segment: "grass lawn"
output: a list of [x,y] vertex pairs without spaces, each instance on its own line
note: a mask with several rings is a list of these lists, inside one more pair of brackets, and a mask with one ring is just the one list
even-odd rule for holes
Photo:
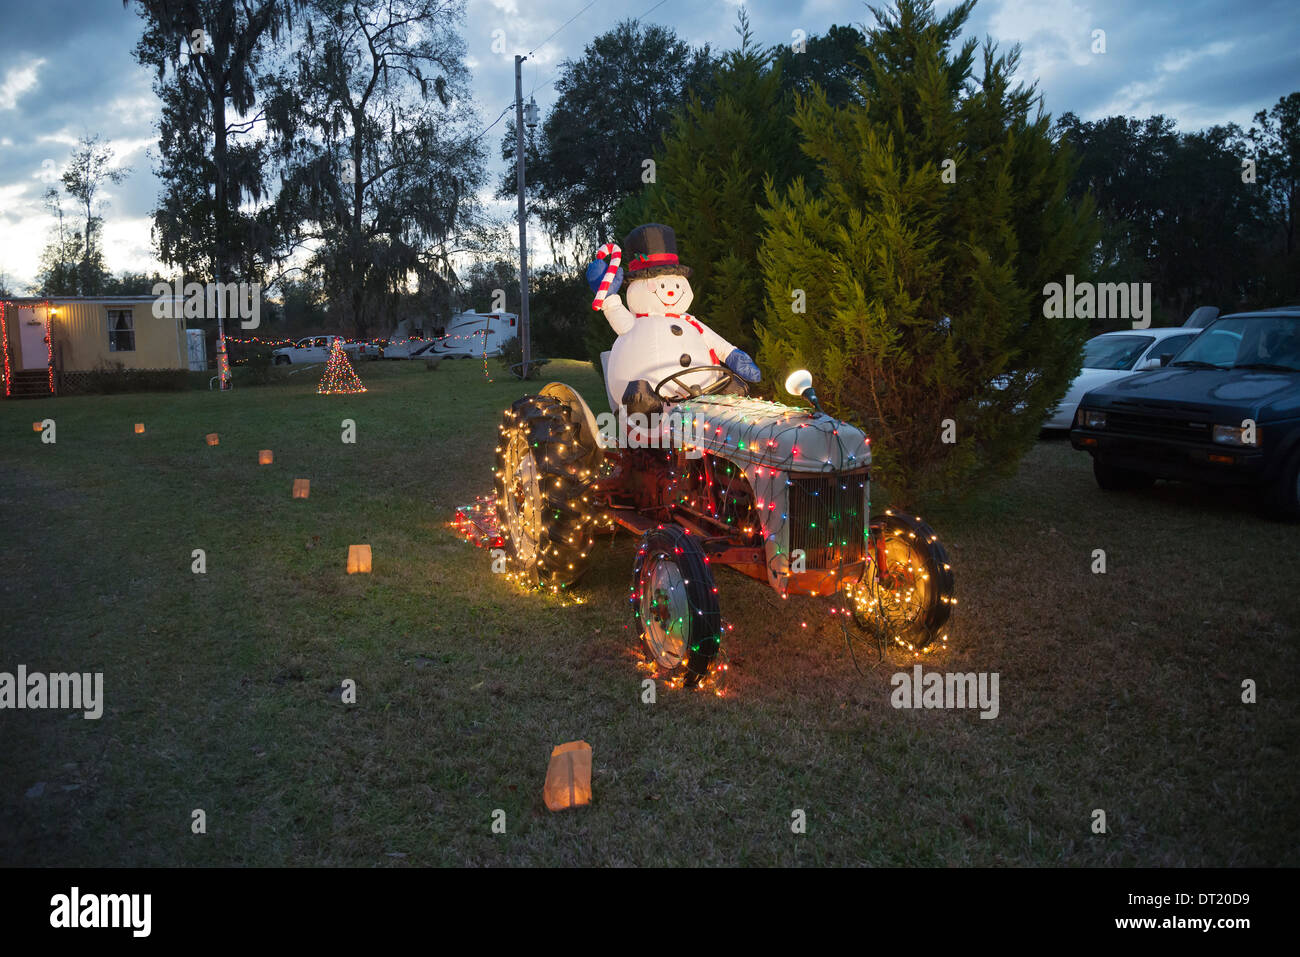
[[[488,553],[465,544],[447,525],[454,507],[490,490],[496,422],[522,385],[469,360],[426,371],[422,364],[360,363],[367,395],[317,397],[315,370],[269,388],[0,402],[0,670],[104,672],[106,708],[99,721],[60,711],[0,711],[0,865],[494,865],[553,864],[1194,865],[1300,864],[1299,529],[1256,519],[1245,497],[1162,483],[1149,493],[1107,494],[1095,488],[1087,457],[1059,441],[1038,443],[1014,478],[959,506],[919,508],[950,549],[960,601],[950,650],[925,660],[927,669],[1000,673],[1000,713],[892,709],[890,676],[912,663],[859,645],[860,676],[822,602],[778,599],[767,587],[725,570],[718,574],[731,665],[726,698],[662,689],[655,705],[643,704],[626,598],[636,541],[627,533],[600,541],[578,604],[516,591],[491,571]],[[594,747],[594,804],[575,813],[549,814],[540,795],[551,746],[578,738]],[[546,371],[603,404],[603,390],[587,365],[554,362]],[[374,574],[345,575],[347,545],[373,545]],[[58,443],[42,444],[31,421],[54,418]],[[311,479],[310,499],[291,500],[292,479]],[[207,834],[191,834],[191,812],[206,811]],[[356,420],[356,444],[341,442],[342,419]],[[193,549],[206,550],[207,574],[191,572]],[[793,810],[807,812],[807,834],[791,833]],[[1257,682],[1258,703],[1240,701],[1245,678]],[[357,704],[340,702],[345,679],[357,682]],[[1107,834],[1092,834],[1093,809],[1105,810]],[[1095,548],[1106,550],[1107,573],[1091,573]],[[491,833],[493,810],[505,810],[507,833]],[[258,449],[273,449],[274,464],[258,466]]]

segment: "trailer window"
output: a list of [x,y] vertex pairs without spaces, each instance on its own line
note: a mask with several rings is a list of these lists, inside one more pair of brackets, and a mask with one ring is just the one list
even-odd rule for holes
[[108,310],[108,344],[111,352],[118,352],[135,351],[135,343],[133,321],[133,314],[131,310]]

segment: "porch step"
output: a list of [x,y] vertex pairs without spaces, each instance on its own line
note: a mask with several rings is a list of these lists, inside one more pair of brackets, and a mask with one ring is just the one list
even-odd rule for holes
[[32,398],[49,397],[51,393],[49,385],[49,374],[47,370],[39,369],[37,370],[11,370],[10,398]]

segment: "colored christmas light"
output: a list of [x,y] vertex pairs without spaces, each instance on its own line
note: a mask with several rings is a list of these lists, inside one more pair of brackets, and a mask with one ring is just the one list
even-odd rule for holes
[[[618,492],[612,504],[592,491],[590,483],[622,469],[660,469],[663,496],[654,511],[684,506],[688,513],[669,522],[688,534],[706,515],[741,546],[768,551],[768,579],[785,599],[784,583],[792,574],[787,554],[791,509],[781,510],[787,489],[798,483],[807,505],[822,500],[802,521],[824,553],[815,569],[828,579],[828,588],[804,593],[832,599],[827,611],[848,637],[851,622],[869,636],[872,625],[906,652],[918,656],[946,648],[948,631],[936,628],[920,642],[912,636],[934,605],[956,606],[950,584],[930,580],[936,558],[920,545],[934,545],[938,536],[919,533],[921,518],[901,517],[892,523],[871,523],[866,490],[871,441],[864,436],[850,440],[837,426],[828,429],[826,450],[805,458],[799,430],[818,425],[805,410],[745,397],[713,396],[682,400],[676,410],[696,413],[688,418],[698,437],[689,460],[678,450],[600,455],[595,466],[569,460],[569,449],[582,444],[581,427],[566,416],[549,419],[550,432],[541,441],[522,414],[508,409],[499,428],[497,483],[508,490],[509,465],[535,455],[536,485],[545,505],[525,518],[521,510],[519,533],[536,547],[535,560],[559,557],[560,545],[579,546],[579,558],[586,559],[597,532],[617,528]],[[719,642],[735,627],[724,622],[716,635],[706,636],[688,624],[707,613],[677,591],[690,580],[647,582],[647,570],[657,562],[675,562],[671,554],[646,555],[645,542],[638,552],[640,572],[628,590],[637,630],[645,629],[643,615],[654,615],[662,632],[691,640],[675,668],[664,670],[676,651],[659,663],[646,659],[639,665],[676,688],[701,677],[700,686],[723,696],[719,681],[728,666]],[[457,510],[451,525],[476,546],[514,550],[506,529],[498,527],[495,497],[486,495]],[[547,499],[552,490],[565,487],[558,475],[568,475],[572,497],[564,504],[579,520],[563,543],[541,535],[550,518],[561,518],[560,502]],[[710,641],[717,650],[702,676],[686,674],[681,664]],[[567,584],[538,585],[535,576],[513,567],[506,577],[526,587],[564,595]],[[846,570],[864,561],[868,571],[860,579]],[[803,481],[821,477],[825,488]],[[511,501],[526,504],[517,488]]]
[[5,397],[9,396],[11,392],[11,374],[8,343],[6,312],[7,302],[0,300],[0,348],[3,352],[3,362]]
[[[4,384],[6,398],[12,394],[12,370],[10,360],[7,327],[7,307],[14,305],[9,301],[0,299],[0,348],[3,352]],[[35,312],[42,307],[45,311],[45,343],[47,347],[47,378],[48,388],[51,394],[55,393],[51,318],[52,308],[49,300],[44,300],[29,307]]]
[[318,394],[350,394],[363,393],[367,391],[353,368],[340,340],[336,338],[333,343],[325,371],[317,390]]

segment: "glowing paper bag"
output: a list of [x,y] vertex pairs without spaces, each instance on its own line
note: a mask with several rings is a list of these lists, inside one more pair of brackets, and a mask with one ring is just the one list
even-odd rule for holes
[[591,783],[592,758],[590,745],[583,740],[563,744],[553,749],[544,786],[544,799],[549,811],[557,811],[589,804],[592,796]]

